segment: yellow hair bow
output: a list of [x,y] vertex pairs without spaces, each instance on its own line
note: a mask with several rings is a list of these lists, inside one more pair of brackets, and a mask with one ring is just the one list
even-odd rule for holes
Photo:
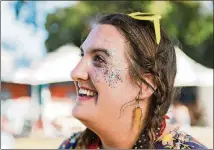
[[143,13],[139,12],[135,12],[127,15],[135,19],[140,20],[146,20],[153,21],[154,25],[155,32],[157,44],[161,43],[160,42],[161,37],[160,34],[160,21],[158,21],[162,18],[160,17],[162,16],[150,13]]

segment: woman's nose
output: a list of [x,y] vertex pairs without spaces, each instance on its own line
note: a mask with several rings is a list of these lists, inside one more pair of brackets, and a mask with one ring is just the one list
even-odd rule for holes
[[86,62],[85,64],[83,60],[82,59],[72,71],[71,74],[71,78],[75,81],[83,80],[87,80],[88,79],[88,75],[87,68],[88,67]]

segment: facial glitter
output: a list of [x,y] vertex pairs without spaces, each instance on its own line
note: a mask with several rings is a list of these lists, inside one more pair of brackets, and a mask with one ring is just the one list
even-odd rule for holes
[[[120,64],[124,63],[122,61],[117,59],[117,52],[115,48],[111,48],[113,49],[109,50],[110,55],[109,59],[110,61],[111,62],[104,65],[100,68],[96,68],[95,75],[95,81],[98,83],[100,83],[101,76],[102,76],[104,80],[111,88],[115,88],[116,86],[119,82],[123,82],[121,77],[121,73],[122,71],[127,69],[128,68],[124,68],[120,67]],[[110,44],[110,43],[109,39],[105,39],[103,44],[105,45],[105,46]],[[100,73],[101,71],[102,75]]]

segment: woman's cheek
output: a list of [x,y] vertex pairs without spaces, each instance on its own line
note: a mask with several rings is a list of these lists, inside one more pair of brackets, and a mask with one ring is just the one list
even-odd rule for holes
[[103,68],[102,70],[105,81],[108,85],[110,88],[116,88],[118,83],[123,81],[122,80],[120,73],[121,73],[119,69],[113,68]]
[[98,68],[94,67],[90,72],[89,75],[91,80],[94,85],[95,87],[96,85],[96,84],[101,82],[101,76],[99,72],[100,72]]
[[120,69],[114,68],[110,66],[105,66],[103,67],[97,68],[95,67],[91,72],[91,77],[90,77],[94,85],[98,83],[102,83],[103,85],[103,83],[107,84],[110,88],[116,88],[118,83],[123,82],[123,81],[120,74],[121,74],[121,73]]

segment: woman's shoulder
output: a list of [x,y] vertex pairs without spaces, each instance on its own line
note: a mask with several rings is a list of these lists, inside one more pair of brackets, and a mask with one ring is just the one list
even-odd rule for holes
[[182,131],[177,128],[176,128],[161,136],[155,143],[155,147],[158,149],[191,149],[207,149],[207,148],[190,135],[184,131]]
[[79,132],[72,134],[69,138],[65,139],[60,145],[61,146],[57,149],[74,149],[76,147],[79,137],[81,133],[82,132]]

